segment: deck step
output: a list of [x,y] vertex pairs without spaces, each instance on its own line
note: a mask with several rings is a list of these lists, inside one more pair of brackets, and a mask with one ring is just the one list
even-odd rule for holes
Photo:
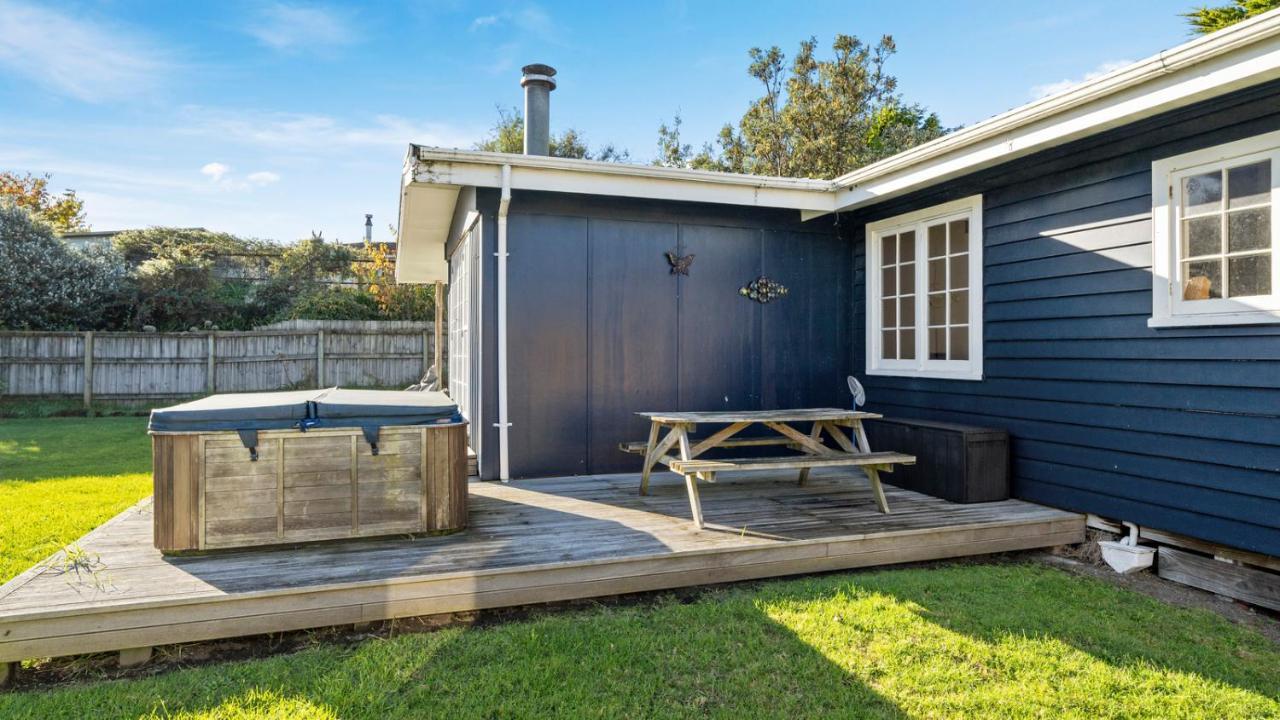
[[805,455],[753,458],[674,460],[668,464],[672,470],[679,473],[710,472],[741,470],[786,469],[909,464],[915,464],[916,457],[901,453],[887,451],[861,454],[852,454],[848,453],[830,456],[819,456]]

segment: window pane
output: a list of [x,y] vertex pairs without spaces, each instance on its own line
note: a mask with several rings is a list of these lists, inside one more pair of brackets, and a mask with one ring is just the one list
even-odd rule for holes
[[927,332],[929,347],[928,358],[946,360],[946,340],[947,332],[946,328],[930,328]]
[[900,298],[899,317],[899,327],[910,328],[915,327],[915,300],[914,296],[909,296]]
[[950,222],[950,247],[949,252],[952,254],[968,252],[969,226],[968,218]]
[[914,263],[907,263],[899,266],[899,280],[900,294],[907,295],[915,292],[915,272]]
[[1238,207],[1266,203],[1270,202],[1271,182],[1271,173],[1270,160],[1230,169],[1228,173],[1228,207]]
[[891,360],[897,358],[896,331],[889,330],[882,332],[882,358]]
[[928,301],[928,325],[942,325],[946,324],[946,293],[929,294]]
[[928,246],[928,256],[931,258],[942,256],[946,254],[946,224],[939,224],[927,228]]
[[915,337],[914,330],[899,330],[900,359],[909,360],[915,359]]
[[1221,215],[1214,215],[1205,217],[1184,221],[1184,257],[1195,257],[1222,253],[1221,222]]
[[946,289],[945,259],[935,259],[928,262],[928,291],[941,291]]
[[1228,218],[1228,252],[1235,252],[1269,248],[1271,244],[1270,213],[1270,207],[1263,207],[1229,213]]
[[1196,214],[1220,209],[1222,196],[1222,179],[1220,170],[1215,172],[1188,177],[1183,180],[1184,202],[1187,214]]
[[915,258],[915,234],[913,230],[909,232],[904,232],[899,234],[899,262],[912,262]]
[[1215,298],[1221,298],[1221,260],[1213,260],[1188,262],[1183,264],[1183,300],[1201,300]]
[[882,287],[881,292],[882,296],[892,296],[897,294],[896,273],[895,268],[891,267],[882,269]]
[[969,340],[969,330],[967,326],[960,326],[950,328],[950,359],[955,360],[968,360],[969,356],[968,348]]
[[1228,284],[1230,297],[1240,297],[1266,295],[1271,293],[1271,254],[1259,254],[1240,257],[1228,258]]
[[968,265],[969,255],[965,254],[950,258],[950,288],[967,288],[969,284],[968,273]]
[[969,299],[967,291],[958,291],[950,293],[950,317],[949,319],[952,324],[968,324],[968,305]]
[[881,251],[882,259],[882,266],[888,266],[896,263],[896,235],[890,235],[882,238],[882,247]]
[[896,307],[897,301],[893,299],[887,299],[882,301],[882,327],[889,328],[896,327],[897,323]]

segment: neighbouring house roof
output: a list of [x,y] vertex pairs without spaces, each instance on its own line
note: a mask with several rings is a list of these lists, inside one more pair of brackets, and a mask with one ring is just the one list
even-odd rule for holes
[[417,282],[447,278],[447,264],[443,256],[458,191],[463,186],[501,187],[503,166],[510,167],[510,188],[797,209],[804,219],[862,207],[1165,112],[1280,78],[1280,9],[1193,40],[1064,91],[1034,101],[831,180],[818,180],[747,175],[536,156],[454,150],[410,145],[402,175],[400,225],[402,281]]

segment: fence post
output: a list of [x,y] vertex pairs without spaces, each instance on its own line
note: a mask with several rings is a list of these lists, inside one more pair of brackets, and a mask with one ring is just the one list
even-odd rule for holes
[[94,331],[85,331],[83,342],[83,402],[87,416],[92,416],[93,382]]
[[207,337],[207,391],[210,395],[216,392],[216,367],[215,344],[215,336],[211,332]]
[[324,356],[325,336],[324,330],[317,330],[317,387],[321,388],[325,387],[325,375],[324,370],[325,360]]

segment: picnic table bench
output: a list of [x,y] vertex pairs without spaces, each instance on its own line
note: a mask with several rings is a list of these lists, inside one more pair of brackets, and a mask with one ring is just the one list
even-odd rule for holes
[[[798,469],[798,484],[805,484],[812,468],[833,467],[861,467],[868,477],[878,509],[883,513],[890,512],[879,477],[879,472],[892,472],[894,465],[915,463],[915,456],[894,452],[871,452],[862,424],[864,420],[882,418],[879,414],[833,408],[787,410],[687,412],[642,412],[637,414],[650,419],[651,426],[648,441],[620,443],[620,450],[644,456],[640,494],[647,494],[650,473],[659,463],[684,477],[695,527],[704,527],[697,481],[714,482],[717,472],[769,469]],[[785,446],[800,453],[780,456],[729,458],[699,458],[711,449],[770,446]],[[689,436],[699,424],[722,424],[726,426],[695,443]],[[773,435],[758,437],[734,437],[752,425],[761,425],[773,431]],[[793,423],[813,423],[808,434],[793,427]],[[834,448],[825,444],[824,435],[836,443]]]

